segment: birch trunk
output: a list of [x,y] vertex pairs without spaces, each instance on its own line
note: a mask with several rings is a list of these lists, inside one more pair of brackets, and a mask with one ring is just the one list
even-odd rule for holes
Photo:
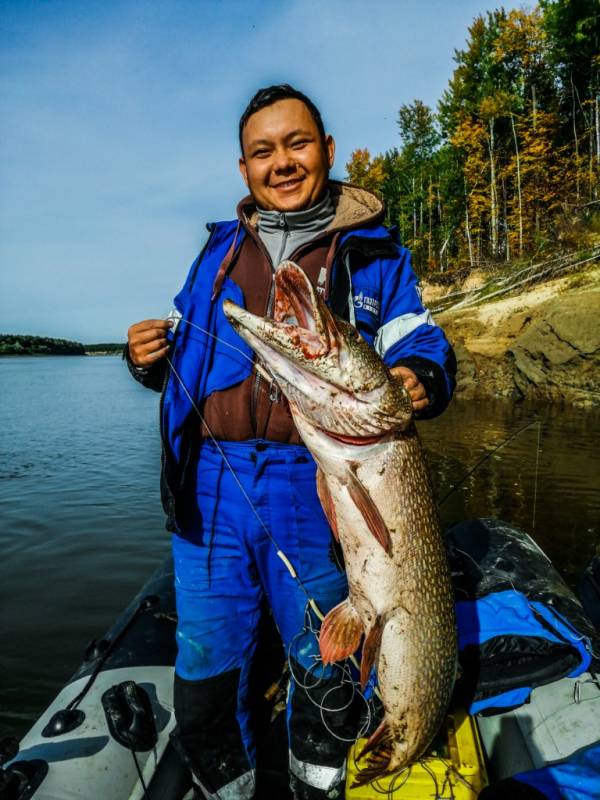
[[488,141],[490,161],[490,207],[491,229],[491,248],[493,257],[497,254],[498,242],[498,217],[496,187],[495,167],[494,152],[495,147],[494,132],[494,124],[495,118],[491,117],[489,123],[489,136]]
[[505,241],[505,251],[506,261],[510,261],[510,239],[509,234],[508,211],[507,188],[504,177],[503,176],[501,181],[502,187],[503,215],[504,219]]
[[579,146],[576,123],[575,87],[573,81],[573,77],[571,72],[570,78],[572,93],[572,109],[573,129],[575,149],[575,167],[576,189],[576,195],[578,201],[580,198],[579,171]]
[[468,246],[469,252],[469,258],[471,269],[474,265],[473,253],[473,249],[470,228],[468,206],[468,197],[467,193],[466,180],[465,181],[464,187],[465,191],[465,229],[467,237]]
[[412,182],[413,206],[413,243],[415,243],[417,238],[417,215],[416,204],[415,183],[415,179],[413,175]]
[[519,216],[519,254],[521,257],[523,250],[523,229],[522,206],[521,178],[520,163],[520,156],[514,120],[514,115],[511,113],[510,117],[515,147],[516,159],[517,181],[518,202]]
[[428,264],[431,264],[432,256],[432,212],[433,190],[431,175],[429,179],[428,202]]

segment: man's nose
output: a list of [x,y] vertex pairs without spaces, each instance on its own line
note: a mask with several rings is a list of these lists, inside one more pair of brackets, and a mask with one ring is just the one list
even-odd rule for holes
[[274,168],[280,172],[292,172],[296,169],[296,164],[291,152],[285,148],[281,148],[276,150],[274,154]]

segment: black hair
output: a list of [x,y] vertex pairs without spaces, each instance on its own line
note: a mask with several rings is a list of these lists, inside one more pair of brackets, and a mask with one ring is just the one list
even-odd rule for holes
[[303,93],[288,84],[279,84],[260,89],[252,98],[248,104],[241,117],[239,123],[239,141],[242,154],[243,156],[243,131],[250,117],[262,109],[284,99],[295,99],[299,100],[306,105],[318,129],[320,135],[323,141],[325,140],[325,131],[323,121],[320,112],[313,102]]

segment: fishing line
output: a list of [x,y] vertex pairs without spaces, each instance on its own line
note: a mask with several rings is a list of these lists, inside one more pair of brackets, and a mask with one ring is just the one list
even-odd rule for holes
[[[313,611],[320,622],[324,621],[324,616],[313,597],[309,593],[293,565],[281,548],[265,523],[226,455],[221,445],[213,433],[170,358],[166,355],[166,360],[195,412],[205,427],[208,434],[221,456],[226,466],[260,526],[275,549],[277,555],[283,563],[291,576],[302,590],[307,599],[306,613],[308,617],[308,629],[318,642],[319,636],[311,623],[309,608]],[[324,709],[310,697],[309,689],[298,682],[291,665],[290,652],[291,647],[298,635],[291,640],[288,650],[288,662],[290,666],[290,674],[293,680],[305,690],[309,698],[320,710],[321,717],[325,727],[331,735],[340,738],[336,733],[332,731],[323,718]],[[225,341],[198,325],[180,317],[180,320],[189,324],[241,354],[256,367],[256,362],[239,348]],[[360,671],[360,666],[355,656],[351,655],[348,659],[356,669]],[[350,677],[353,687],[353,697],[357,691],[367,704],[366,698],[356,689],[354,680]],[[276,380],[268,370],[263,370],[273,382],[277,385]],[[374,694],[381,699],[378,687],[374,687]],[[341,685],[331,688],[340,688],[344,683],[343,679]],[[306,626],[301,633],[306,633]],[[342,707],[340,711],[346,708]]]
[[[325,682],[329,682],[333,678],[324,676],[324,671],[325,667],[319,654],[313,654],[314,663],[308,668],[302,668],[305,673],[305,677],[315,677],[315,682],[309,685],[301,680],[294,670],[292,658],[292,648],[298,639],[305,635],[307,631],[317,637],[318,632],[311,627],[305,627],[293,637],[288,648],[288,662],[290,673],[295,683],[304,690],[313,704],[324,710],[331,712],[345,710],[352,701],[358,692],[356,688],[356,683],[353,679],[349,669],[344,663],[335,663],[330,665],[334,670],[338,670],[342,673],[339,684],[330,688],[327,693],[333,689],[338,689],[346,683],[350,683],[353,688],[353,694],[348,704],[337,708],[327,707],[316,701],[310,695],[310,691],[315,689]],[[316,677],[316,668],[321,666],[321,675]],[[294,660],[300,662],[294,655]]]
[[[307,599],[307,604],[314,612],[320,622],[324,621],[324,616],[314,599],[309,593],[300,577],[289,559],[279,546],[260,515],[236,473],[219,442],[214,435],[187,388],[183,380],[175,368],[170,358],[166,356],[167,361],[173,373],[179,382],[190,403],[205,427],[211,440],[215,445],[253,514],[276,551],[276,554],[284,564],[292,578],[297,582]],[[360,670],[360,666],[354,654],[348,658],[356,668]],[[374,692],[378,693],[377,687]],[[314,632],[317,639],[318,635]]]
[[[341,672],[340,682],[330,687],[319,700],[311,696],[311,691],[326,681],[330,682],[334,676],[326,677],[323,673],[324,666],[320,655],[316,654],[312,656],[316,661],[305,671],[305,680],[316,672],[317,667],[321,666],[321,674],[318,678],[315,674],[315,682],[310,685],[299,678],[294,669],[292,657],[292,648],[302,636],[309,632],[317,637],[317,632],[313,627],[308,606],[305,612],[305,623],[303,629],[293,637],[288,648],[288,662],[291,678],[298,687],[304,690],[309,701],[318,708],[323,726],[331,736],[339,741],[350,744],[363,736],[371,725],[372,717],[370,702],[358,688],[358,684],[353,678],[349,666],[345,663],[335,663],[331,665],[334,671]],[[360,697],[365,704],[366,710],[364,721],[359,730],[352,738],[342,737],[330,727],[325,718],[325,712],[335,714],[343,711],[350,707],[356,696]],[[331,692],[342,689],[348,685],[352,688],[352,693],[348,701],[344,704],[336,707],[325,705],[325,699]]]
[[476,791],[475,784],[467,780],[456,767],[454,763],[448,763],[445,759],[441,759],[446,769],[446,775],[444,783],[442,787],[442,792],[443,792],[447,781],[453,798],[454,796],[454,787],[452,781],[452,775],[456,781],[456,782],[461,783],[467,788],[474,792]]
[[308,604],[315,612],[318,618],[322,621],[324,617],[313,599],[310,595],[290,561],[279,546],[263,520],[226,455],[221,445],[212,432],[181,377],[175,368],[170,358],[166,356],[167,360],[173,373],[179,382],[190,403],[205,427],[212,441],[223,459],[235,482],[259,524],[275,549],[278,557],[282,560],[291,576],[295,579],[307,598]]
[[541,424],[539,424],[538,427],[537,445],[536,452],[536,462],[535,469],[534,490],[533,507],[532,516],[532,530],[535,530],[535,525],[537,501],[538,480],[539,466],[540,447],[541,433]]
[[536,424],[541,427],[541,421],[536,418],[520,428],[494,448],[486,453],[475,464],[459,481],[454,484],[438,503],[440,508],[446,500],[488,459],[523,432]]
[[268,367],[263,364],[258,364],[254,358],[250,356],[240,348],[230,343],[208,330],[186,318],[169,315],[165,319],[179,322],[183,322],[197,329],[207,336],[212,338],[221,344],[237,352],[248,361],[252,364],[253,368],[273,384],[278,385],[276,378]]
[[419,762],[420,766],[428,773],[432,780],[434,784],[435,790],[435,796],[436,800],[440,797],[440,791],[439,786],[436,775],[426,762],[425,760],[421,759]]
[[[393,798],[393,795],[399,790],[403,788],[410,778],[411,772],[410,766],[405,766],[392,775],[390,783],[387,788],[381,785],[381,778],[373,780],[370,785],[379,794],[384,795],[389,798]],[[355,767],[357,772],[360,776],[360,769],[355,758]]]
[[[319,711],[322,724],[331,737],[344,743],[351,744],[363,736],[371,725],[372,714],[369,702],[358,688],[349,671],[345,674],[343,666],[335,664],[335,668],[342,670],[342,676],[339,683],[330,687],[319,701],[311,696],[310,691],[320,684],[323,678],[319,678],[316,683],[308,687],[297,676],[290,662],[290,674],[295,684],[304,690],[308,699]],[[366,712],[365,719],[357,733],[351,738],[341,736],[329,726],[325,718],[325,713],[339,713],[350,707],[357,695],[365,702]],[[347,685],[351,686],[353,692],[348,702],[343,705],[336,707],[324,705],[325,699],[331,692],[340,690]],[[305,671],[307,675],[311,674],[318,664],[314,664]]]

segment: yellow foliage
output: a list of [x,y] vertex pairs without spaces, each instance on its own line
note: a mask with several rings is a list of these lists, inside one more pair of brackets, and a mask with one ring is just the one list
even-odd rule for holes
[[357,149],[352,152],[350,160],[346,165],[347,176],[350,183],[361,187],[380,195],[382,191],[382,186],[386,178],[384,159],[381,154],[372,159],[369,150],[365,149]]

